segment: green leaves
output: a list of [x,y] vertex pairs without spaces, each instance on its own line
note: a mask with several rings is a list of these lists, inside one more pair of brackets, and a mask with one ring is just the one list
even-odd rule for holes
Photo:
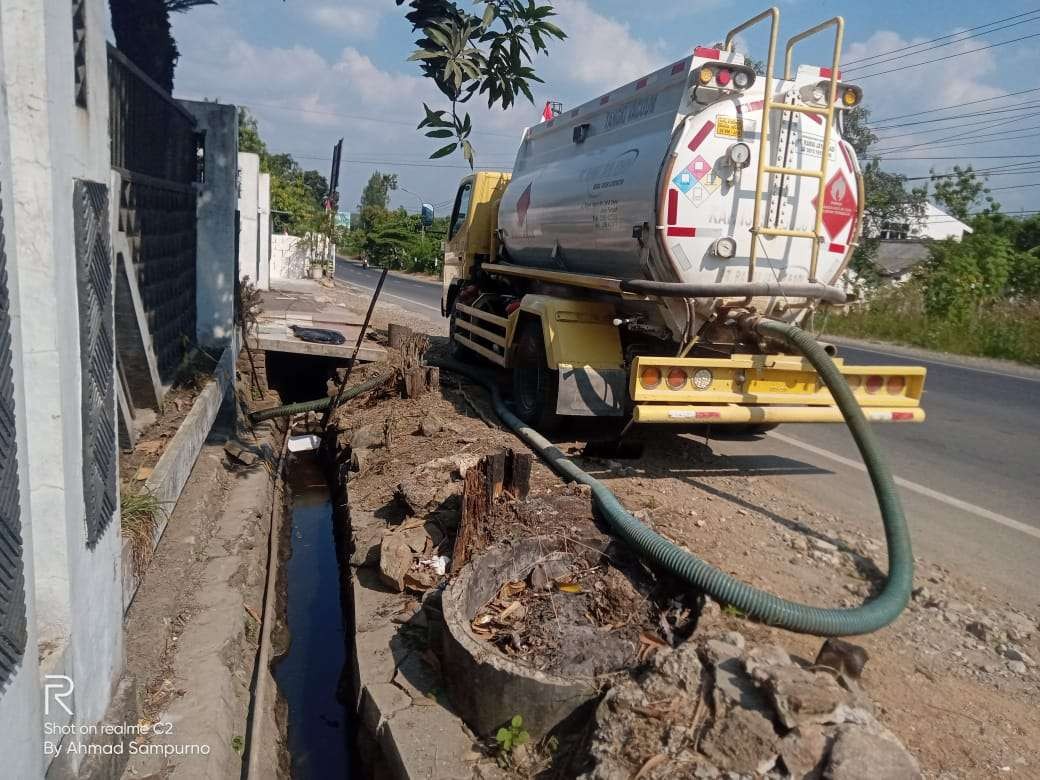
[[518,714],[512,717],[509,724],[498,729],[496,736],[499,750],[498,761],[505,768],[510,767],[512,760],[511,754],[518,747],[527,743],[530,737],[529,733],[523,729],[523,717]]
[[439,149],[430,155],[430,159],[438,159],[452,153],[460,145],[457,143],[451,143]]
[[[454,148],[440,147],[430,158],[439,158],[459,150],[473,168],[475,152],[468,138],[472,131],[469,115],[459,118],[458,106],[478,94],[487,96],[488,107],[511,108],[519,95],[534,103],[531,83],[543,83],[531,66],[533,54],[547,53],[550,41],[564,39],[567,35],[548,19],[556,15],[552,4],[538,5],[531,0],[475,0],[474,6],[484,6],[479,15],[467,12],[448,0],[396,0],[399,6],[408,3],[407,19],[421,35],[408,61],[417,61],[422,72],[451,103],[451,111],[433,111],[424,104],[426,116],[418,127],[439,131],[449,129],[456,140]],[[442,139],[450,136],[426,132],[427,137]]]

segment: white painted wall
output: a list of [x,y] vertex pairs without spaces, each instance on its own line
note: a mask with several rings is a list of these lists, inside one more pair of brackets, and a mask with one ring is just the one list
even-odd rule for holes
[[259,248],[258,232],[259,226],[258,214],[259,198],[259,157],[256,153],[238,152],[238,172],[239,250],[239,279],[248,278],[255,286],[259,282],[259,270],[258,266]]
[[270,274],[273,281],[280,279],[302,279],[308,276],[309,259],[306,241],[300,237],[283,234],[274,234],[271,238],[271,249]]
[[270,288],[271,270],[270,266],[271,256],[271,178],[269,173],[260,173],[258,181],[258,268],[259,287],[266,290]]
[[[39,672],[69,675],[75,682],[73,721],[86,726],[102,718],[124,665],[122,621],[119,517],[115,516],[93,550],[87,549],[82,472],[81,387],[78,302],[74,270],[73,186],[76,178],[108,184],[110,170],[106,47],[107,5],[103,0],[87,0],[87,109],[75,105],[71,4],[31,0],[0,0],[0,25],[3,42],[3,83],[12,112],[7,113],[14,198],[13,229],[7,231],[8,250],[17,258],[12,308],[21,331],[21,382],[29,389],[19,416],[27,431],[24,464],[28,486],[22,498],[33,555],[30,562],[34,640],[46,649]],[[30,739],[4,751],[3,773],[15,777],[37,777],[42,753],[41,689],[34,645],[27,651],[26,671],[35,687],[33,701],[18,700],[9,693],[24,690],[19,679],[0,700],[0,734],[7,749],[10,729],[31,727]],[[31,313],[31,325],[18,317]]]

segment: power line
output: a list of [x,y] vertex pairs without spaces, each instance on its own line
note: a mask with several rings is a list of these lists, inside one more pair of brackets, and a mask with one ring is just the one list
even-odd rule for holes
[[1015,43],[1034,38],[1040,37],[1040,33],[1032,34],[1009,40],[996,43],[933,59],[894,68],[865,75],[857,76],[855,80],[859,81],[904,70],[951,59],[986,50]]
[[[883,59],[876,59],[863,65],[844,66],[843,70],[852,71],[866,69],[885,63],[919,55],[932,50],[949,46],[985,35],[1031,22],[1040,20],[1040,16],[1033,17],[971,35],[967,35],[950,41],[909,53]],[[853,75],[853,80],[857,77]]]
[[975,155],[914,157],[902,157],[892,158],[880,155],[875,158],[873,155],[867,155],[873,159],[884,159],[892,161],[908,161],[919,160],[923,161],[936,160],[956,160],[979,159],[1006,159],[1029,158],[1035,158],[1036,154],[1014,154],[1010,155]]
[[1035,13],[1037,13],[1040,9],[1034,9],[1032,10],[983,24],[975,27],[938,37],[918,43],[865,57],[849,61],[845,64],[846,66],[872,59],[876,57],[884,56],[906,50],[910,48],[914,48],[950,38],[997,24],[1015,19]]
[[[364,165],[383,165],[391,167],[414,167],[448,169],[461,169],[470,170],[469,165],[450,165],[431,163],[407,162],[384,160],[360,160],[343,158],[342,162]],[[324,161],[331,161],[331,157],[325,156],[293,155],[294,158]],[[483,170],[490,169],[498,171],[512,170],[512,166],[478,166],[474,170]]]
[[[329,116],[357,121],[364,121],[405,126],[415,129],[417,123],[413,120],[396,119],[381,117],[348,114],[314,109],[306,109],[272,104],[256,103],[249,101],[240,102],[232,100],[233,104],[247,108],[262,108],[292,112]],[[486,131],[474,130],[472,134],[508,138],[514,140],[518,138],[520,134],[509,134]],[[203,100],[203,98],[187,98],[185,99]]]
[[[976,127],[993,124],[993,120],[989,118],[983,120],[979,120],[967,123],[940,127],[921,129],[889,136],[878,136],[878,141],[883,143],[889,141],[899,138],[914,137],[920,137],[925,134],[932,133],[940,133],[966,127]],[[1036,114],[1030,113],[1019,117],[1002,120],[1005,124],[1010,124],[1022,121],[1034,120]]]
[[[893,129],[904,127],[943,122],[964,118],[968,116],[973,116],[975,112],[965,115],[894,124],[883,127],[873,127],[870,129],[880,131]],[[1034,109],[1040,107],[1040,101],[1025,101],[1002,109],[981,111],[976,113],[984,114],[990,116],[1024,110]],[[952,129],[957,126],[948,126],[947,129]]]
[[1040,87],[1036,87],[1019,91],[982,99],[965,102],[956,104],[952,104],[923,111],[916,111],[901,115],[897,115],[874,120],[874,122],[879,123],[887,122],[892,120],[932,113],[997,100],[1033,92],[1040,91]]
[[[964,133],[944,139],[936,139],[908,145],[896,148],[882,149],[876,151],[881,154],[889,154],[902,152],[917,148],[935,146],[953,146],[970,145],[982,141],[987,141],[994,143],[1032,137],[1037,134],[1017,135],[1008,134],[1008,131],[999,131],[992,133],[987,133],[975,135],[971,133]],[[1017,133],[1024,133],[1031,131],[1040,130],[1040,124],[1026,128],[1019,128],[1010,132]],[[958,140],[969,135],[973,135],[972,139],[965,141]]]

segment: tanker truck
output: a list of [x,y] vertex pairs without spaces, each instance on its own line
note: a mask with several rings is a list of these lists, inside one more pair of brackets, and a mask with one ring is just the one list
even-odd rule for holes
[[[840,280],[860,237],[864,201],[863,180],[855,152],[842,137],[843,112],[861,103],[861,88],[842,81],[839,64],[844,24],[839,16],[792,37],[785,45],[782,76],[775,75],[779,13],[774,7],[728,32],[722,46],[696,46],[690,55],[525,130],[511,172],[479,171],[461,180],[455,199],[443,258],[442,314],[450,319],[450,349],[455,358],[485,361],[511,373],[513,403],[518,418],[541,430],[551,430],[569,416],[620,417],[626,425],[653,423],[736,426],[746,431],[763,431],[782,423],[841,422],[843,417],[831,392],[809,360],[754,326],[764,320],[799,325],[822,307],[847,303]],[[833,358],[868,421],[921,422],[925,368],[901,366],[855,366]],[[737,35],[758,24],[768,25],[770,49],[760,73],[733,47]],[[827,66],[791,66],[795,46],[812,35],[833,34],[833,58]]]

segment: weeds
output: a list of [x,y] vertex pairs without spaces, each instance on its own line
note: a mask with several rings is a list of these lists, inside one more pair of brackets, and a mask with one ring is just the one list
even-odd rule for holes
[[132,492],[128,489],[121,494],[121,527],[123,535],[130,541],[132,556],[133,572],[138,578],[142,575],[153,555],[155,537],[160,521],[165,517],[165,511],[160,500],[149,492]]
[[509,724],[498,730],[495,737],[498,747],[497,761],[502,768],[508,768],[513,764],[512,755],[515,749],[529,742],[530,735],[523,727],[523,716],[518,714],[513,716]]
[[939,318],[928,314],[925,309],[923,293],[919,285],[911,283],[893,289],[880,291],[869,303],[843,314],[832,313],[816,321],[822,332],[831,335],[873,339],[959,354],[1011,360],[1033,365],[1040,365],[1040,301],[1005,301],[976,307],[959,317]]

